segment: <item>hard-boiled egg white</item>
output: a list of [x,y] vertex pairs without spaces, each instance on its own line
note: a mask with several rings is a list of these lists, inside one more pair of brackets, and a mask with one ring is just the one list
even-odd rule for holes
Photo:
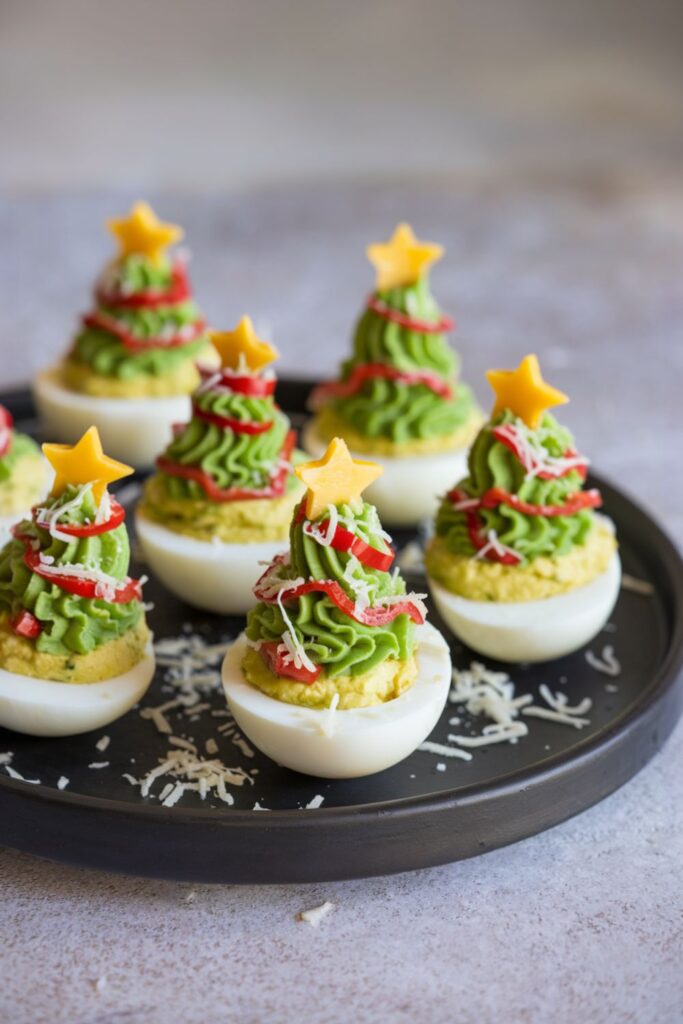
[[254,604],[253,587],[263,571],[263,563],[268,563],[287,546],[287,540],[250,543],[227,543],[219,541],[205,541],[179,534],[137,513],[136,520],[136,531],[145,558],[151,570],[172,593],[193,606],[220,614],[244,614]]
[[146,691],[154,675],[155,665],[153,650],[150,643],[142,660],[126,672],[110,679],[93,683],[69,683],[35,678],[0,669],[0,726],[34,736],[56,737],[74,735],[99,728],[119,718],[139,701]]
[[366,776],[388,768],[404,759],[429,735],[439,718],[446,701],[451,681],[451,663],[448,647],[442,635],[430,624],[417,627],[419,675],[413,686],[396,699],[375,707],[350,709],[341,711],[312,709],[282,702],[267,696],[244,680],[241,665],[247,646],[243,633],[227,651],[222,670],[223,686],[229,707],[239,727],[256,747],[280,765],[305,774],[328,778],[349,778]]
[[[369,455],[352,450],[352,455],[356,458],[369,460],[383,466],[384,473],[364,491],[365,499],[375,505],[383,522],[393,526],[410,526],[434,516],[439,501],[450,481],[467,476],[467,448],[440,453],[395,457]],[[303,430],[302,439],[305,449],[315,458],[323,457],[328,444],[320,437],[314,421],[310,420]]]
[[140,398],[119,398],[94,396],[69,390],[61,383],[59,368],[53,368],[39,374],[34,382],[34,398],[47,435],[52,439],[74,444],[93,423],[98,427],[103,447],[109,456],[139,469],[149,468],[171,440],[173,423],[187,422],[191,414],[191,399],[189,395]]
[[537,662],[555,659],[579,649],[596,635],[606,623],[615,605],[620,587],[621,567],[619,556],[615,553],[605,571],[589,583],[563,594],[539,600],[522,602],[495,602],[475,601],[453,594],[428,576],[429,589],[438,611],[446,624],[458,638],[475,651],[497,660],[513,662]]

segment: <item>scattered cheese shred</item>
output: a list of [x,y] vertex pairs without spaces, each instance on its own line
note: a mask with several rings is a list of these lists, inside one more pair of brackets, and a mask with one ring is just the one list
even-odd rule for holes
[[312,927],[317,928],[323,919],[335,908],[335,904],[330,901],[327,901],[316,907],[300,912],[296,915],[296,920],[300,922],[308,924]]
[[95,745],[97,750],[103,753],[107,749],[110,744],[110,738],[108,735],[104,735],[99,739]]
[[621,666],[614,653],[614,648],[610,645],[605,645],[599,657],[591,650],[587,651],[585,655],[586,660],[591,667],[602,673],[611,677],[617,677],[621,672]]
[[70,780],[65,776],[61,776],[57,783],[57,788],[60,790],[64,790],[69,784]]

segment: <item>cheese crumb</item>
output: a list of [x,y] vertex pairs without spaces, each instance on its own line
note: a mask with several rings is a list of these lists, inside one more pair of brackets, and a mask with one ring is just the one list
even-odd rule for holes
[[61,776],[57,783],[57,789],[61,790],[65,789],[69,784],[70,780],[65,776]]
[[296,920],[300,922],[309,924],[312,927],[317,928],[322,920],[335,908],[335,904],[330,901],[327,901],[316,907],[300,912],[296,916]]
[[97,750],[103,753],[108,747],[110,743],[110,738],[108,735],[104,735],[99,739],[95,745]]

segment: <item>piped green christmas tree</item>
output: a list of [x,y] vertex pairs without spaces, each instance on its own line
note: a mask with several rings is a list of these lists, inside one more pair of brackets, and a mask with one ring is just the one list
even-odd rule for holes
[[194,361],[210,353],[205,323],[193,298],[184,260],[169,256],[167,249],[182,238],[183,231],[176,225],[160,222],[147,203],[139,202],[134,205],[126,218],[110,220],[107,225],[119,244],[119,256],[110,263],[98,282],[95,293],[95,308],[84,317],[65,367],[65,383],[76,390],[97,394],[117,396],[179,394],[192,392],[199,380]]
[[75,446],[46,444],[42,447],[56,474],[51,496],[14,530],[14,537],[0,552],[0,613],[4,626],[20,637],[32,642],[37,653],[62,657],[67,677],[74,669],[73,656],[86,655],[111,641],[128,636],[127,647],[118,649],[116,671],[105,671],[103,677],[120,674],[141,657],[146,639],[140,582],[128,576],[130,553],[123,509],[106,491],[107,484],[133,472],[130,468],[109,458],[103,454],[96,427],[92,427]]
[[369,246],[367,255],[377,270],[376,288],[356,326],[351,357],[342,364],[340,381],[320,386],[314,396],[314,404],[320,409],[319,432],[324,439],[341,432],[353,449],[371,454],[396,454],[466,447],[480,419],[470,388],[459,379],[459,359],[446,340],[453,323],[443,314],[429,288],[428,267],[442,256],[442,246],[417,240],[408,224],[399,224],[389,242]]
[[309,489],[305,500],[297,507],[290,529],[290,554],[276,558],[253,589],[260,603],[249,613],[246,633],[250,646],[243,667],[248,681],[277,699],[313,707],[326,707],[336,695],[339,708],[375,705],[399,695],[413,683],[417,671],[414,656],[416,645],[415,624],[424,621],[424,609],[419,595],[407,594],[403,578],[391,569],[394,554],[374,507],[363,501],[360,494],[382,471],[375,464],[352,459],[343,440],[333,439],[323,459],[298,467],[296,472]]
[[[517,570],[517,581],[526,578],[530,589],[527,599],[559,592],[597,574],[609,560],[615,546],[612,534],[604,527],[597,532],[594,510],[602,504],[598,490],[584,488],[588,461],[576,451],[572,435],[547,410],[568,400],[566,396],[543,380],[536,355],[528,355],[514,371],[494,370],[486,374],[497,398],[489,421],[482,427],[471,449],[468,462],[469,475],[444,496],[436,518],[435,537],[427,553],[427,566],[431,575],[454,591],[477,598],[516,600],[514,576],[504,575],[507,569]],[[582,547],[586,554],[570,563],[561,561]],[[590,551],[586,547],[591,538],[596,540]],[[542,571],[534,568],[543,559]]]
[[284,536],[295,500],[301,492],[291,466],[295,436],[288,418],[275,402],[276,378],[268,366],[278,357],[277,349],[257,336],[250,318],[244,317],[233,331],[210,333],[211,341],[221,360],[221,370],[205,373],[205,380],[193,396],[192,418],[178,429],[176,435],[157,462],[158,473],[147,483],[141,512],[170,528],[206,540],[214,538],[231,541],[274,539]]

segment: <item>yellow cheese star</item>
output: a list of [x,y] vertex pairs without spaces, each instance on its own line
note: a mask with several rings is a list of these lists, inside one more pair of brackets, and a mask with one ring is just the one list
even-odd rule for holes
[[159,220],[151,207],[145,202],[140,201],[133,205],[127,217],[123,218],[112,218],[107,221],[107,227],[119,243],[119,258],[123,259],[132,254],[141,254],[156,263],[163,256],[167,248],[180,240],[185,232],[179,226]]
[[399,286],[415,284],[423,275],[431,264],[440,259],[444,251],[442,246],[434,243],[422,242],[416,238],[411,227],[406,223],[401,223],[396,228],[390,242],[371,244],[366,250],[368,258],[375,267],[377,272],[376,289],[381,292]]
[[551,407],[569,402],[568,396],[545,382],[542,377],[537,355],[531,354],[526,356],[515,370],[488,370],[486,376],[497,398],[492,412],[492,418],[507,409],[519,417],[533,430],[538,427],[546,410]]
[[260,371],[273,361],[278,358],[279,354],[276,348],[258,337],[249,316],[243,316],[234,331],[220,332],[214,331],[209,334],[210,340],[220,356],[222,369],[239,370],[245,366],[249,370],[255,373]]
[[106,456],[103,452],[97,427],[92,425],[83,435],[76,445],[54,444],[42,444],[42,450],[55,472],[55,477],[51,493],[54,497],[60,495],[69,484],[80,486],[91,483],[95,501],[99,505],[108,484],[133,473],[132,468]]
[[329,504],[352,503],[360,499],[362,491],[383,473],[383,468],[375,463],[353,459],[345,442],[339,438],[333,438],[323,458],[295,467],[296,476],[308,487],[306,499],[306,514],[308,519],[313,520],[319,517],[326,509]]

